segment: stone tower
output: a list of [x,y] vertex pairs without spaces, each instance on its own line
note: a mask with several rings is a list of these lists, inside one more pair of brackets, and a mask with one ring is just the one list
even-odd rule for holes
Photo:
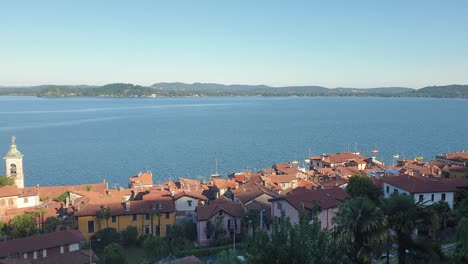
[[15,179],[15,183],[18,188],[24,188],[24,179],[22,161],[23,154],[16,148],[15,139],[14,135],[12,138],[12,143],[10,149],[6,155],[5,154],[4,158],[6,162],[6,176]]

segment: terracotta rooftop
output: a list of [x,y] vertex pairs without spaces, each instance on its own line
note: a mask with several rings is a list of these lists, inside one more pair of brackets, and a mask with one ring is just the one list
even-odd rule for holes
[[468,188],[468,179],[457,179],[435,178],[420,177],[416,176],[402,175],[390,177],[384,178],[383,177],[382,182],[402,189],[411,193],[443,192],[453,192],[461,188]]
[[135,176],[130,177],[129,180],[133,185],[140,185],[138,184],[147,185],[153,185],[153,181],[152,174],[151,172],[144,172],[146,173],[141,173]]
[[[153,211],[153,209],[158,211],[162,213],[171,212],[175,212],[175,207],[173,199],[169,197],[160,197],[156,200],[136,200],[125,203],[94,204],[90,204],[90,203],[80,206],[74,216],[93,216],[100,211],[103,206],[109,207],[113,216],[116,215],[141,214],[148,213]],[[129,202],[130,206],[128,211],[126,207]]]
[[345,184],[347,184],[348,181],[344,179],[333,179],[335,180],[324,181],[319,183],[323,186],[323,188],[327,189],[336,187],[341,186]]
[[193,256],[189,256],[185,257],[170,261],[171,264],[202,264],[203,262],[199,259],[196,257],[192,255]]
[[[65,263],[70,264],[85,264],[89,263],[89,254],[90,254],[89,250],[78,250],[73,252],[63,253],[58,255],[48,256],[46,258],[36,259],[6,259],[0,260],[0,264],[61,264]],[[92,254],[93,263],[97,263],[99,259],[93,251]]]
[[300,192],[291,194],[287,196],[271,199],[271,201],[285,200],[298,210],[303,206],[307,209],[313,209],[317,204],[322,210],[325,209],[332,208],[338,206],[338,203],[348,198],[349,197],[342,188],[333,188],[331,189],[309,190],[304,190]]
[[[330,154],[321,156],[323,162],[333,164],[342,163],[347,162],[353,160],[360,160],[367,159],[366,157],[352,153],[348,152],[340,152],[342,153]],[[316,157],[312,157],[310,158],[314,158]]]
[[230,188],[235,189],[239,185],[236,181],[232,180],[230,180],[219,178],[213,178],[212,180],[212,184],[218,188],[221,189],[225,189]]
[[1,242],[0,253],[0,257],[5,257],[18,252],[29,252],[44,249],[56,247],[67,244],[78,243],[84,240],[84,236],[77,230],[68,230],[66,231],[62,231],[49,233],[38,235]]
[[78,185],[64,186],[43,186],[39,187],[39,194],[40,198],[48,197],[52,199],[57,197],[64,193],[64,192],[75,191],[87,191],[90,187],[92,191],[99,192],[105,192],[106,189],[107,191],[107,182],[101,182],[103,183],[89,184]]
[[193,198],[204,201],[208,201],[208,198],[201,194],[193,192],[187,191],[182,191],[175,193],[173,197],[174,201],[175,201],[185,196]]
[[279,195],[278,194],[258,183],[254,181],[248,181],[237,189],[232,191],[235,197],[237,198],[244,204],[250,201],[263,194],[264,194],[268,195],[272,197],[276,197]]
[[0,197],[18,196],[19,196],[22,194],[22,190],[21,189],[14,186],[3,186],[5,187],[0,187]]
[[289,163],[276,163],[274,166],[275,169],[283,174],[288,174],[295,175],[298,173],[300,173],[300,170],[299,170],[292,165],[292,164],[288,162]]
[[222,211],[236,218],[238,218],[242,217],[243,213],[243,211],[241,206],[242,205],[231,202],[232,203],[218,203],[205,206],[198,206],[196,207],[197,219],[199,221],[209,220],[210,219],[221,211]]
[[319,187],[319,185],[311,181],[303,179],[301,179],[300,181],[299,179],[297,186],[300,187],[315,187],[315,188]]

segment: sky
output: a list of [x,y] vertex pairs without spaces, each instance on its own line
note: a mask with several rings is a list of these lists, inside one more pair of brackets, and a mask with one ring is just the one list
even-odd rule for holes
[[398,86],[418,88],[430,85],[468,84],[468,1],[397,0],[389,1],[286,1],[264,0],[230,1],[177,0],[159,1],[92,1],[6,0],[0,2],[0,85],[83,84],[99,85],[120,82],[148,85],[158,82],[212,82],[228,84],[263,84],[275,86],[302,85],[317,85],[329,87],[381,87]]

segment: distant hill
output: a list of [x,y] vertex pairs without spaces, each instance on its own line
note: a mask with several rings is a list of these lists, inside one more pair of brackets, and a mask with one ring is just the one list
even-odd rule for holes
[[407,93],[403,93],[402,96],[428,97],[432,97],[459,98],[468,98],[468,85],[448,85],[446,86],[430,86],[426,87]]
[[173,83],[162,82],[153,84],[149,87],[125,83],[115,83],[102,86],[74,85],[45,85],[25,87],[0,87],[0,95],[24,95],[46,97],[64,97],[79,96],[102,97],[166,97],[189,96],[350,96],[363,97],[367,96],[386,97],[423,97],[468,98],[468,85],[431,86],[417,89],[402,87],[354,88],[329,88],[318,86],[296,86],[274,87],[263,85],[242,85],[240,84],[228,85],[213,83],[191,83],[193,84],[175,82]]

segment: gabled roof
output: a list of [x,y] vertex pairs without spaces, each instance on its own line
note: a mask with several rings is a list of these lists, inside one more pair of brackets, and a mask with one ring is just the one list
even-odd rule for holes
[[153,181],[152,174],[151,172],[144,172],[146,173],[141,173],[135,176],[130,177],[129,179],[130,183],[131,183],[135,185],[141,184],[144,185],[153,185]]
[[294,208],[298,210],[303,207],[306,209],[312,209],[316,206],[319,206],[322,210],[338,206],[338,203],[348,198],[348,196],[343,189],[339,188],[334,188],[330,189],[310,190],[302,190],[302,191],[278,198],[270,199],[270,201],[277,201],[284,200],[291,204]]
[[232,180],[228,180],[220,178],[212,178],[212,184],[218,188],[221,189],[233,188],[231,189],[237,188],[238,184],[239,185],[236,181]]
[[452,192],[456,191],[461,188],[468,188],[468,179],[457,179],[437,178],[419,177],[419,176],[401,175],[392,177],[382,178],[382,182],[397,187],[406,191],[410,193],[420,193],[443,192]]
[[272,198],[278,196],[278,194],[272,191],[265,187],[261,184],[254,181],[248,181],[237,189],[232,191],[235,197],[237,198],[244,204],[264,194],[271,196]]
[[232,203],[218,203],[205,206],[197,206],[196,208],[197,216],[197,220],[200,221],[208,220],[210,219],[221,211],[222,211],[236,218],[238,218],[242,217],[243,211],[241,206],[242,205],[231,202]]
[[101,182],[103,183],[89,184],[76,185],[64,186],[40,186],[39,189],[39,194],[40,198],[47,197],[51,198],[51,199],[55,198],[59,196],[65,192],[76,191],[87,191],[90,187],[91,191],[98,192],[105,192],[106,189],[107,191],[107,182]]
[[4,197],[19,196],[22,194],[22,190],[20,188],[13,186],[3,186],[5,187],[0,187],[0,197]]
[[366,157],[352,153],[348,152],[342,152],[340,153],[325,155],[322,156],[322,160],[324,163],[328,163],[333,164],[342,163],[353,160],[360,160],[367,159]]
[[185,191],[181,191],[173,195],[174,202],[175,201],[183,197],[189,197],[204,201],[208,201],[208,198],[201,194],[193,192]]
[[0,251],[0,257],[5,257],[18,252],[22,252],[23,253],[38,250],[56,247],[67,244],[78,243],[86,239],[84,237],[78,230],[69,230],[63,231],[49,233],[38,235],[1,242]]
[[[102,207],[109,207],[113,216],[133,214],[142,214],[149,213],[155,211],[162,213],[173,212],[175,211],[175,207],[173,199],[170,197],[160,197],[155,200],[139,200],[129,201],[125,203],[94,204],[89,203],[81,206],[77,210],[74,216],[94,216],[100,211]],[[130,210],[125,210],[128,203],[130,204]],[[162,206],[159,205],[162,204]]]

